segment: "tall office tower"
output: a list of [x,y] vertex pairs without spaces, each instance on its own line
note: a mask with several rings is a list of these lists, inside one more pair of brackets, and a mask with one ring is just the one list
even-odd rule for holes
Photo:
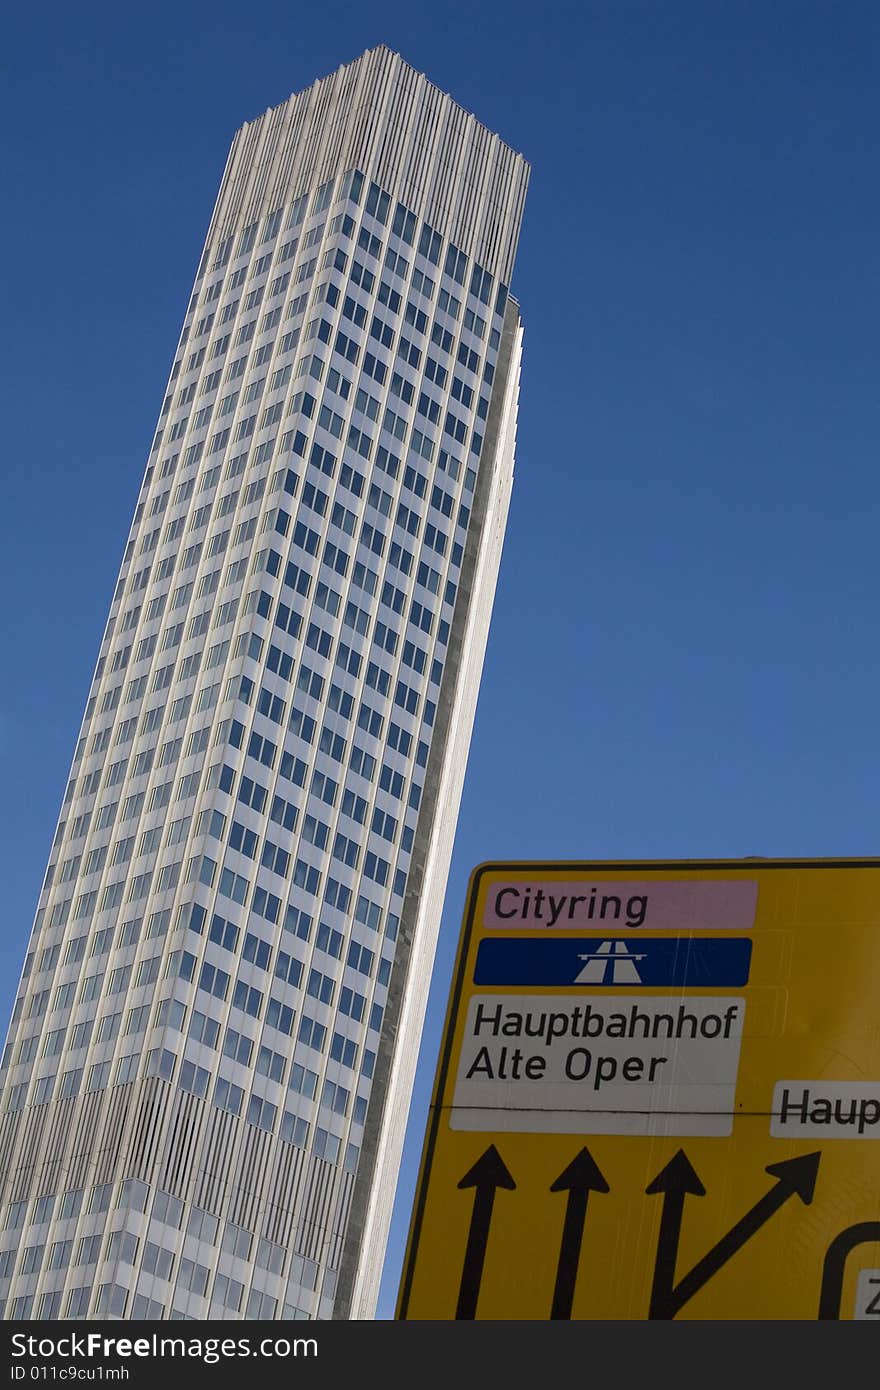
[[529,170],[521,157],[383,46],[245,125],[235,136],[182,330],[99,655],[4,1053],[0,1154],[0,1294],[5,1318],[358,1318],[374,1311],[502,544],[512,477],[521,338],[518,308],[507,292]]

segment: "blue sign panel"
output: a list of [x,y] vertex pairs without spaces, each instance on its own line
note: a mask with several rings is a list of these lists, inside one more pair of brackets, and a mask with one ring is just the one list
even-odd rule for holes
[[625,939],[603,940],[595,938],[494,938],[481,940],[474,972],[474,983],[483,986],[601,986],[636,987],[643,986],[704,988],[744,986],[748,981],[752,942],[745,938],[716,938],[694,937],[657,938],[629,936]]

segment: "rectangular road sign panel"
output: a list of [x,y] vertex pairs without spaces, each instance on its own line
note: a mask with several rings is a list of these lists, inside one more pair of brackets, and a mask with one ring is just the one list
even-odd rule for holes
[[552,1012],[540,1008],[547,996],[491,995],[471,999],[449,1120],[451,1128],[521,1130],[530,1132],[719,1134],[730,1133],[745,1008],[741,999],[727,996],[699,997],[669,1006],[666,999],[648,996],[590,995],[554,997]]
[[880,860],[485,864],[472,875],[434,1088],[397,1314],[409,1319],[795,1319],[879,1317],[880,1214],[880,1106]]
[[556,936],[540,938],[484,938],[479,944],[474,973],[474,983],[483,986],[564,986],[589,983],[604,986],[679,986],[691,988],[740,987],[747,983],[752,941],[740,938],[640,937],[635,945],[622,941]]

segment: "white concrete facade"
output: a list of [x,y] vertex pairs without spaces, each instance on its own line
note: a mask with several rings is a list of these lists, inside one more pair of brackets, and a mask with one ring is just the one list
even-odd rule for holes
[[74,758],[5,1049],[0,1097],[0,1301],[8,1318],[371,1318],[375,1306],[512,485],[522,330],[508,287],[528,179],[525,161],[386,48],[377,48],[242,128],[233,142],[158,423]]

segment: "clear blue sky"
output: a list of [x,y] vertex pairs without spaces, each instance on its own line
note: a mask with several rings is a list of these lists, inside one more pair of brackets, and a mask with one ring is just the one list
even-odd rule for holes
[[256,3],[19,3],[7,12],[3,34],[4,300],[4,504],[0,516],[6,646],[0,728],[4,922],[0,1000],[6,1022],[104,621],[185,305],[230,140],[237,126],[380,41],[388,44],[528,157],[534,169],[514,283],[526,325],[518,469],[379,1313],[391,1316],[467,876],[485,858],[560,858],[877,855],[880,776],[878,598],[878,116],[880,9],[872,0],[588,0],[560,3]]

